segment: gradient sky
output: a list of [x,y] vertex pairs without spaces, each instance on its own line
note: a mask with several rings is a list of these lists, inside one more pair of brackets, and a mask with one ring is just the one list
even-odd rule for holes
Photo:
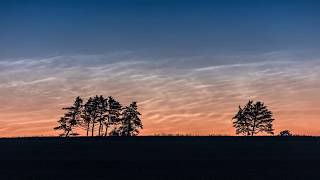
[[138,101],[144,125],[143,135],[151,135],[157,133],[219,134],[234,135],[231,118],[237,112],[239,104],[243,105],[250,99],[264,101],[275,116],[274,127],[277,132],[288,129],[297,134],[320,135],[320,1],[270,0],[207,1],[175,0],[123,0],[111,1],[87,0],[0,0],[0,136],[23,136],[58,135],[52,129],[63,112],[61,108],[70,105],[77,95],[87,98],[92,95],[112,95],[125,105],[134,100]]

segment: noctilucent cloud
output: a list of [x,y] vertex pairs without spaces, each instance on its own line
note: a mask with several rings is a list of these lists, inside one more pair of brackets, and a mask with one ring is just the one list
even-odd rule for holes
[[234,135],[231,119],[238,109],[238,105],[243,105],[250,99],[263,101],[274,112],[276,133],[287,128],[295,134],[320,135],[320,1],[250,0],[211,1],[187,0],[116,0],[112,1],[92,0],[88,1],[74,0],[1,0],[0,8],[0,136],[23,136],[56,135],[53,129],[58,119],[64,113],[61,108],[70,105],[76,96],[87,98],[92,95],[112,95],[125,105],[134,100],[138,101],[144,125],[143,135],[166,133],[213,134]]

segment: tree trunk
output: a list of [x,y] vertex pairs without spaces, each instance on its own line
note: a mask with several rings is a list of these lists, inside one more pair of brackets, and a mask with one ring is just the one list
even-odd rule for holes
[[106,124],[105,133],[104,137],[105,136],[109,135],[107,134],[108,132],[108,125]]
[[127,136],[131,136],[131,132],[132,128],[131,124],[131,120],[130,119],[128,126],[128,130],[127,134],[128,132]]
[[90,124],[91,123],[88,123],[87,128],[87,136],[89,136]]
[[254,134],[256,123],[256,117],[254,120],[253,129],[252,127],[252,132],[251,136],[254,136]]
[[101,134],[101,127],[102,125],[100,120],[99,125],[98,136],[102,135]]
[[92,130],[92,136],[94,136],[94,123],[93,121]]
[[105,129],[105,135],[103,136],[108,136],[108,127],[110,123],[111,125],[110,120],[110,111],[108,111],[108,116],[106,117],[108,117],[105,124],[106,128]]
[[70,130],[68,130],[65,137],[68,137]]

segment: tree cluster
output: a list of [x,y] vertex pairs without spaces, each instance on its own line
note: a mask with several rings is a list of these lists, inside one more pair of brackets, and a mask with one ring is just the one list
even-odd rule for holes
[[[76,131],[79,127],[85,130],[87,136],[135,136],[139,134],[139,130],[143,128],[143,126],[140,118],[141,114],[139,113],[137,103],[133,102],[128,106],[123,107],[117,100],[110,96],[106,98],[97,95],[89,98],[84,104],[82,97],[76,98],[72,106],[64,108],[62,109],[68,111],[63,115],[58,122],[58,126],[53,129],[58,130],[62,130],[61,136],[66,137],[79,135]],[[249,136],[253,136],[256,134],[261,133],[274,134],[274,130],[272,124],[274,120],[272,112],[268,110],[267,106],[261,101],[254,102],[250,100],[244,107],[239,106],[239,110],[233,118],[233,126],[236,130],[236,134],[241,134]],[[279,136],[292,136],[291,132],[287,130],[280,132]]]
[[74,104],[70,107],[62,108],[67,111],[64,115],[58,122],[58,126],[53,129],[56,130],[60,130],[64,131],[59,135],[66,137],[80,135],[76,131],[77,128],[81,128],[85,130],[88,137],[91,131],[91,136],[135,136],[139,134],[139,130],[143,128],[142,122],[140,118],[141,114],[139,113],[137,103],[133,102],[128,106],[123,107],[117,100],[110,96],[106,98],[96,95],[98,96],[91,97],[84,103],[82,97],[77,97],[74,102]]

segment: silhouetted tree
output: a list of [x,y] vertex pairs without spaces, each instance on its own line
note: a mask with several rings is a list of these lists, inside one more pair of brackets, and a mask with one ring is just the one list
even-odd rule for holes
[[104,118],[103,114],[104,114],[104,104],[103,100],[104,100],[102,96],[98,96],[96,95],[93,99],[92,97],[92,102],[89,104],[91,109],[91,113],[90,117],[91,121],[91,129],[92,133],[91,136],[94,136],[95,126],[96,123],[99,123],[99,134],[98,134],[100,137],[100,132],[102,124],[103,124]]
[[106,99],[108,106],[107,113],[105,114],[106,120],[104,126],[105,124],[105,136],[109,135],[108,134],[108,130],[109,126],[113,125],[113,129],[114,128],[111,132],[114,134],[115,132],[113,131],[118,131],[117,128],[117,127],[121,121],[121,117],[120,119],[122,109],[122,105],[116,100],[111,96],[110,96]]
[[56,127],[54,127],[54,130],[63,130],[63,134],[62,132],[59,136],[63,136],[67,137],[69,133],[71,130],[70,126],[68,125],[67,124],[67,118],[63,117],[61,117],[59,121],[58,119],[58,124],[60,124]]
[[249,101],[242,109],[239,105],[239,110],[237,114],[233,117],[233,125],[236,129],[236,134],[244,134],[249,136],[249,135],[253,136],[253,135],[258,133],[263,132],[270,134],[273,134],[272,122],[275,120],[272,117],[272,112],[268,110],[266,106],[262,102],[258,101],[256,103],[252,103],[254,102],[250,100]]
[[98,136],[102,135],[103,128],[103,124],[104,125],[106,121],[106,117],[105,114],[108,110],[107,107],[108,109],[108,104],[106,99],[101,95],[101,96],[98,97],[98,96],[95,97],[96,105],[96,113],[95,111],[97,118],[97,122],[99,122],[98,135]]
[[119,127],[119,131],[121,136],[135,136],[139,134],[139,129],[142,129],[143,127],[141,120],[139,116],[141,115],[138,111],[137,103],[136,102],[132,102],[130,105],[124,108],[122,117],[121,126]]
[[[91,136],[93,136],[95,128],[95,124],[99,122],[98,131],[98,136],[105,134],[106,136],[108,127],[113,124],[120,121],[119,117],[121,113],[121,107],[120,103],[113,98],[111,97],[105,98],[101,95],[102,96],[97,96],[93,97],[90,97],[84,106],[84,110],[82,114],[83,124],[83,125],[87,131],[87,137],[90,129],[92,133]],[[106,131],[104,134],[104,126]]]
[[94,109],[93,103],[93,98],[90,97],[86,103],[85,103],[81,117],[82,117],[82,124],[86,130],[86,135],[89,136],[90,126],[92,118],[91,119]]
[[283,130],[285,131],[281,131],[279,134],[279,136],[292,136],[291,132],[288,130]]
[[82,106],[83,100],[79,97],[77,97],[73,105],[74,106],[63,108],[63,110],[67,110],[67,114],[66,112],[63,118],[62,116],[59,121],[58,120],[59,126],[55,127],[54,130],[63,130],[63,133],[59,135],[67,137],[70,135],[78,135],[77,133],[73,132],[73,129],[77,126],[79,125],[81,116],[82,109],[83,105]]
[[[98,136],[108,136],[106,135],[115,136],[135,136],[139,134],[139,129],[143,129],[142,123],[139,116],[141,115],[137,110],[137,103],[133,102],[128,106],[122,109],[122,105],[112,97],[105,98],[101,95],[99,97],[98,95],[89,98],[87,102],[83,106],[83,100],[78,96],[75,101],[73,106],[62,109],[69,111],[58,121],[59,126],[54,128],[56,130],[63,130],[61,136],[65,136],[78,135],[78,134],[74,132],[75,127],[79,126],[86,130],[86,134],[88,137],[91,130],[91,136],[94,136],[95,130],[98,129]],[[108,128],[111,127],[111,130]]]

